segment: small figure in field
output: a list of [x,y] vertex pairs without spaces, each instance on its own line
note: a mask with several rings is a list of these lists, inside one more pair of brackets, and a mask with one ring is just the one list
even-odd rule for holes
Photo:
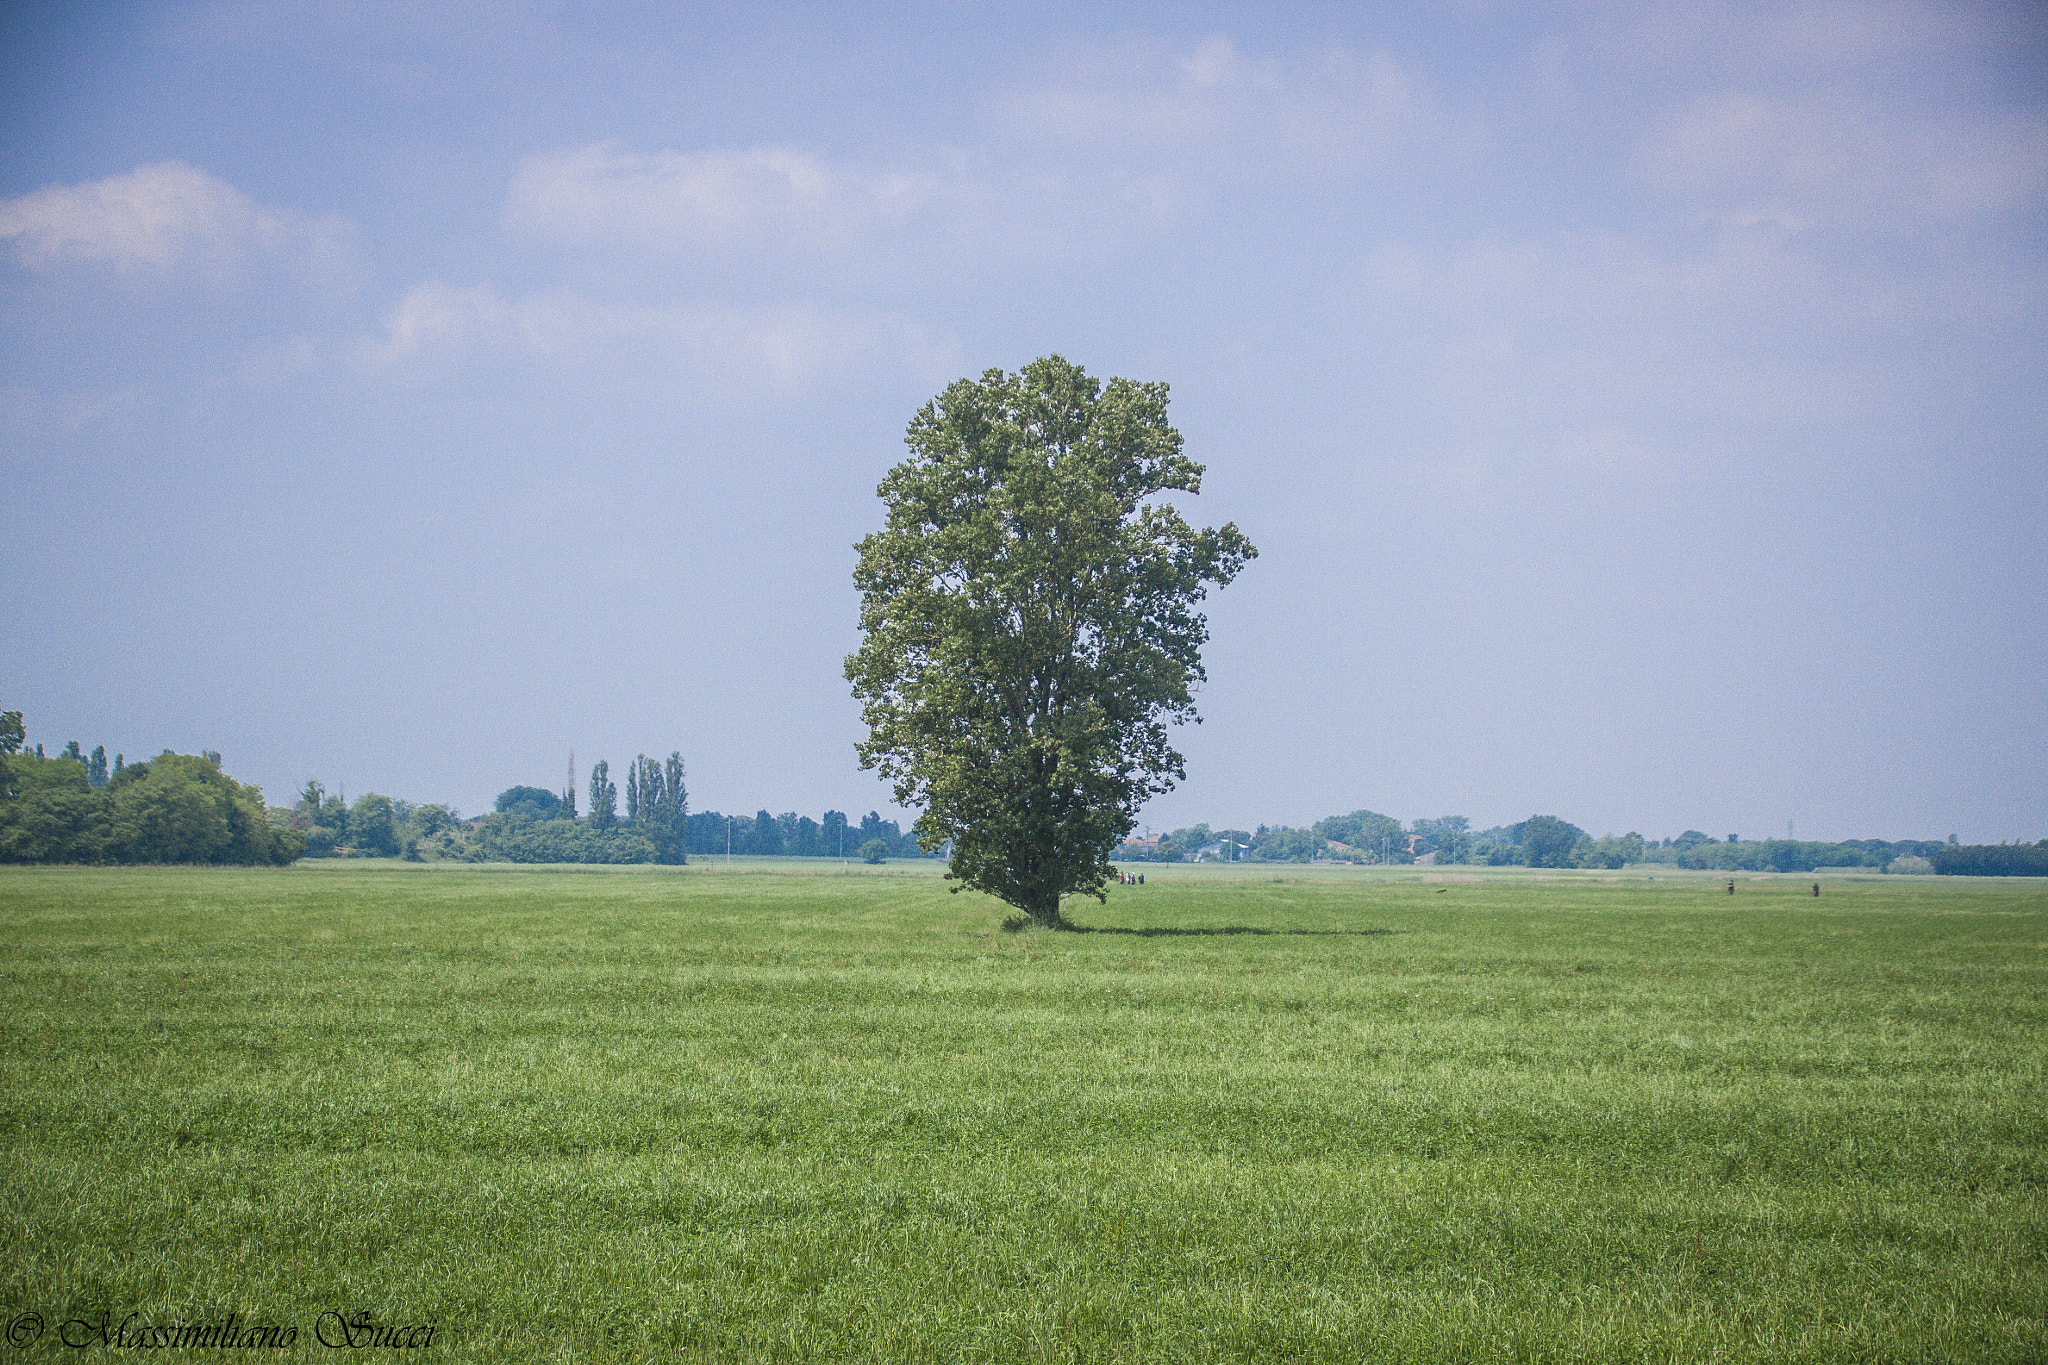
[[1812,895],[1817,899],[1821,893],[1819,882],[1815,882],[1812,887]]
[[1731,878],[1727,888],[1728,892],[1731,896],[1735,894],[1735,882],[1733,878]]
[[1141,886],[1145,884],[1144,874],[1142,872],[1138,874],[1138,884]]

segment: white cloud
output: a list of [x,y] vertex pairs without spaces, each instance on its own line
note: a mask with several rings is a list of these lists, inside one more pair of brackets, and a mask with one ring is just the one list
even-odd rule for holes
[[1227,36],[1214,35],[1187,51],[1129,43],[1078,49],[1058,64],[1058,76],[1036,86],[999,92],[990,105],[995,118],[1025,138],[1096,157],[1174,158],[1183,165],[1232,162],[1255,170],[1274,166],[1296,174],[1307,166],[1326,169],[1366,161],[1391,149],[1437,137],[1441,130],[1418,81],[1389,55],[1375,50],[1361,57],[1340,46],[1286,57],[1247,57]]
[[507,225],[540,237],[668,247],[755,246],[763,239],[818,248],[850,248],[875,233],[930,226],[935,218],[952,224],[964,210],[986,198],[986,192],[960,169],[871,171],[835,163],[795,148],[776,146],[682,152],[631,153],[603,144],[523,160],[511,184],[506,211]]
[[521,162],[508,189],[503,221],[512,231],[540,240],[661,253],[677,264],[724,270],[751,262],[769,262],[780,280],[826,278],[834,287],[876,280],[924,280],[992,263],[1112,255],[1175,225],[1218,177],[1321,175],[1437,133],[1417,82],[1387,55],[1331,49],[1291,58],[1249,57],[1224,37],[1213,37],[1188,49],[1104,47],[1081,51],[1048,83],[992,95],[978,156],[940,149],[892,162],[863,163],[784,144],[643,152],[600,144],[530,156]]
[[727,238],[795,217],[816,219],[831,210],[846,211],[846,195],[835,174],[816,158],[791,149],[774,147],[689,153],[631,154],[601,144],[561,154],[526,158],[521,164],[511,186],[506,217],[513,226],[548,237],[623,237],[671,243],[707,235]]
[[680,275],[719,295],[788,298],[902,296],[907,289],[926,296],[968,288],[991,271],[1113,257],[1155,237],[1175,214],[1180,195],[1172,175],[1143,170],[1092,184],[1065,166],[1007,165],[984,174],[977,159],[942,149],[915,161],[870,166],[781,145],[640,153],[600,145],[527,158],[518,168],[506,198],[504,225],[531,240],[606,251],[599,269],[639,264],[658,268],[665,288]]
[[917,374],[949,374],[958,366],[951,344],[898,315],[792,304],[749,307],[655,306],[606,303],[568,292],[506,299],[486,284],[461,289],[430,281],[411,290],[387,318],[385,336],[368,348],[367,358],[380,368],[405,369],[469,358],[527,358],[559,367],[651,367],[670,376],[712,378],[753,386],[788,387],[879,363],[893,364]]
[[264,207],[228,183],[186,163],[171,161],[142,166],[131,172],[73,185],[48,187],[0,202],[0,238],[10,240],[23,263],[39,269],[72,262],[106,263],[122,271],[145,269],[164,271],[193,265],[215,273],[251,258],[267,258],[295,269],[326,272],[342,264],[349,251],[348,228],[337,220],[313,220]]
[[1824,224],[1861,230],[1911,231],[1929,220],[1959,219],[2003,211],[2040,197],[2043,173],[2048,170],[2048,125],[2037,116],[1963,117],[1915,113],[1842,95],[1775,96],[1727,91],[1694,101],[1645,137],[1639,149],[1639,167],[1656,187],[1718,208],[1733,221],[1772,219],[1789,226]]

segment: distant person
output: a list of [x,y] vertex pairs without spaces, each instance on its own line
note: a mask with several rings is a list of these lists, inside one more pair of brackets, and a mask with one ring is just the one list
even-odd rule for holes
[[1819,882],[1815,882],[1812,887],[1812,895],[1817,899],[1821,893]]
[[1731,896],[1735,894],[1735,880],[1731,877],[1727,887],[1728,892]]

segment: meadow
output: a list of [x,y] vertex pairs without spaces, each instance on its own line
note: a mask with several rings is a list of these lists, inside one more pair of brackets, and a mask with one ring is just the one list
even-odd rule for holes
[[868,868],[790,862],[608,870],[337,863],[262,870],[0,868],[0,1311],[14,1358],[62,1359],[190,1326],[295,1327],[288,1358],[331,1355],[319,1339],[397,1327],[403,1356],[472,1361],[2042,1361],[2048,1354],[2048,881],[1906,878],[1785,878],[1577,874],[1148,867],[1147,882],[1070,912],[1092,932],[1005,931],[1000,904],[948,891],[927,863]]

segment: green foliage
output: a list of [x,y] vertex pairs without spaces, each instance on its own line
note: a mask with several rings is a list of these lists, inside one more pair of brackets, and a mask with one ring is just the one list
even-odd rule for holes
[[347,826],[348,836],[355,848],[365,855],[385,857],[397,856],[399,849],[393,804],[390,798],[374,793],[367,793],[356,800],[350,808]]
[[601,831],[610,830],[617,822],[617,786],[610,779],[608,762],[601,760],[591,767],[589,778],[589,819],[594,827]]
[[19,755],[7,758],[12,793],[0,803],[0,863],[119,863],[286,864],[302,856],[306,842],[297,832],[272,828],[258,788],[238,784],[208,758],[166,753],[151,761],[125,766],[102,788],[91,787],[86,766],[72,759]]
[[459,821],[456,813],[444,805],[433,803],[411,808],[406,817],[402,838],[430,838],[455,826]]
[[889,853],[889,846],[880,839],[870,839],[860,847],[860,856],[865,864],[880,864],[885,863]]
[[1733,843],[1713,841],[1694,843],[1680,849],[1675,839],[1670,850],[1646,850],[1646,859],[1672,862],[1680,868],[1711,871],[1808,872],[1821,867],[1867,867],[1880,871],[1900,859],[1909,859],[1942,847],[1930,841],[1901,841],[1859,840],[1840,843],[1776,839]]
[[1166,422],[1167,386],[1112,379],[1107,387],[1056,355],[1009,375],[997,369],[954,384],[915,415],[906,438],[912,456],[889,472],[878,490],[888,506],[887,528],[862,540],[856,574],[865,642],[845,667],[871,734],[859,747],[862,764],[893,780],[898,802],[923,809],[916,832],[927,850],[952,841],[951,875],[1048,923],[1058,923],[1063,894],[1101,895],[1112,874],[1109,855],[1134,824],[1137,807],[1184,775],[1183,758],[1168,745],[1168,724],[1197,720],[1190,688],[1201,680],[1206,621],[1196,609],[1210,584],[1226,585],[1256,552],[1234,526],[1196,532],[1174,509],[1148,500],[1165,491],[1198,492],[1202,467],[1182,455],[1180,435]]
[[687,849],[691,854],[724,856],[731,835],[730,851],[737,855],[841,858],[855,856],[863,842],[880,838],[893,857],[924,857],[914,840],[903,835],[894,821],[885,821],[872,811],[856,832],[843,812],[826,811],[821,822],[790,812],[772,816],[764,809],[752,817],[728,817],[717,811],[698,812],[687,815]]
[[1435,852],[1438,864],[1464,863],[1471,859],[1474,844],[1468,817],[1453,815],[1429,819],[1418,819],[1411,824],[1410,832],[1421,836],[1426,843],[1421,852]]
[[1522,823],[1519,841],[1523,862],[1531,868],[1561,868],[1569,865],[1580,840],[1585,837],[1584,831],[1554,816],[1537,815]]
[[1253,840],[1252,833],[1244,830],[1231,829],[1215,831],[1212,837],[1214,841],[1226,845],[1221,852],[1221,860],[1226,862],[1241,860],[1248,857]]
[[1573,849],[1572,865],[1580,868],[1613,870],[1644,861],[1645,841],[1640,834],[1633,831],[1623,836],[1607,835],[1596,841],[1587,836],[1580,839]]
[[1413,860],[1400,820],[1368,810],[1356,810],[1345,816],[1332,816],[1316,823],[1312,832],[1324,845],[1314,850],[1314,857],[1331,856],[1326,843],[1331,840],[1348,845],[1362,858],[1393,863],[1406,863]]
[[553,792],[533,786],[518,785],[501,792],[494,802],[495,812],[517,815],[534,820],[555,819],[561,808],[561,798]]
[[1261,827],[1253,836],[1250,855],[1259,861],[1305,863],[1329,857],[1328,838],[1312,828],[1305,829],[1284,827],[1272,828]]
[[26,736],[23,714],[20,710],[0,711],[0,756],[15,754],[22,749]]
[[827,857],[844,857],[849,850],[848,837],[848,819],[844,812],[828,810],[821,817],[819,839],[819,855]]
[[634,832],[642,836],[654,850],[654,862],[673,865],[687,863],[686,846],[688,814],[684,763],[678,752],[672,751],[665,764],[644,755],[637,756],[629,772],[630,818]]
[[599,827],[592,823],[553,818],[535,819],[516,812],[494,812],[482,818],[463,845],[460,858],[472,862],[626,864],[655,862],[657,851],[653,843],[630,826]]
[[2034,845],[1950,845],[1935,851],[1930,860],[1934,872],[1944,875],[1977,876],[2048,876],[2048,839]]
[[347,839],[349,831],[349,811],[345,802],[339,794],[329,794],[322,802],[317,822],[335,832],[338,839]]

